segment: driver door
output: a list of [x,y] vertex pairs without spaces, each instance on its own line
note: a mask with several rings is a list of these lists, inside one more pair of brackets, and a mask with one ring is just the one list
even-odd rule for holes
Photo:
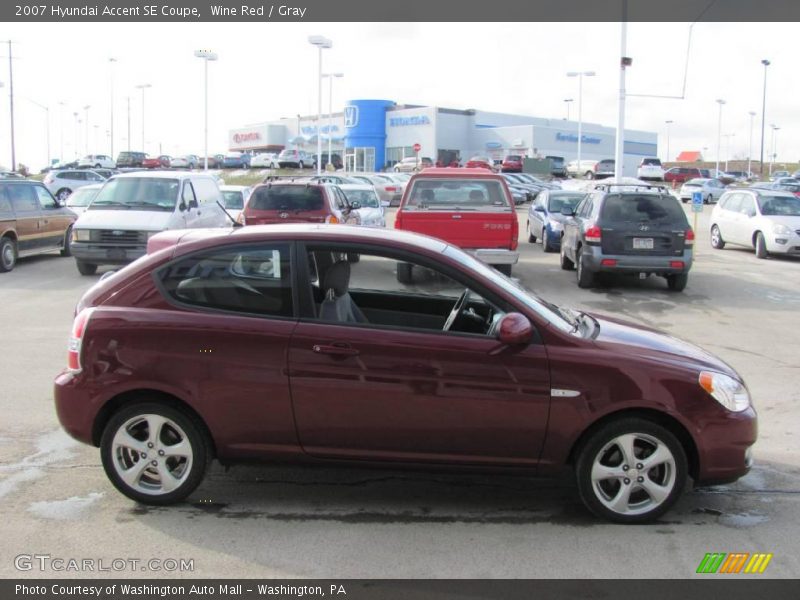
[[[337,255],[342,257],[355,253],[360,259],[352,264],[348,292],[367,321],[359,322],[321,321],[318,303],[325,297],[323,268],[308,278],[299,273],[300,281],[312,280],[306,314],[293,333],[289,351],[289,377],[299,440],[305,452],[318,457],[440,463],[533,465],[537,463],[547,427],[550,398],[549,370],[543,345],[535,341],[527,346],[494,353],[499,344],[492,334],[442,331],[446,319],[469,280],[457,282],[414,264],[414,284],[399,284],[395,272],[397,260],[388,256],[375,256],[368,250],[353,245]],[[474,307],[485,315],[485,300],[476,293],[464,308]]]

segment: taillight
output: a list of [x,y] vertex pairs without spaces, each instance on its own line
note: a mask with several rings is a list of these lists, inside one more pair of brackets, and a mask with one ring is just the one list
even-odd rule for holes
[[593,170],[596,172],[600,171],[599,170],[599,163],[596,163],[594,166]]
[[511,250],[516,250],[518,246],[519,228],[519,224],[515,213],[513,216],[511,231],[512,235]]
[[691,228],[690,228],[686,231],[685,238],[685,245],[688,246],[693,246],[695,238],[695,234]]
[[397,191],[397,187],[393,186],[386,186],[385,189],[385,191],[390,192],[395,192]]
[[587,243],[601,243],[601,230],[596,224],[586,230],[585,235],[585,239]]
[[602,259],[601,262],[601,266],[603,266],[612,267],[617,265],[617,260],[615,259]]
[[82,371],[81,356],[82,340],[87,328],[88,322],[94,309],[88,308],[83,310],[75,317],[68,343],[67,369],[71,372],[78,373]]
[[682,269],[686,266],[685,265],[683,261],[670,261],[670,268],[677,269]]
[[340,223],[339,219],[334,215],[330,215],[326,217],[325,222],[329,224],[336,224]]

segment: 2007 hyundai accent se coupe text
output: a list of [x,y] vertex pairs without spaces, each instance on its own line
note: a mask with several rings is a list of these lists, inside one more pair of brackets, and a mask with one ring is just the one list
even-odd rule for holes
[[[151,238],[148,255],[95,284],[79,302],[68,347],[68,365],[55,380],[56,409],[63,427],[78,440],[98,447],[109,480],[126,496],[147,504],[171,504],[185,499],[200,483],[212,458],[224,464],[250,460],[516,470],[524,475],[547,476],[572,467],[583,503],[596,515],[622,523],[652,522],[672,506],[688,482],[709,484],[734,481],[748,472],[757,431],[756,416],[744,381],[730,366],[699,348],[659,332],[608,317],[561,308],[543,300],[472,256],[440,240],[405,232],[332,225],[270,225],[235,229],[163,232]],[[397,281],[397,265],[414,264],[412,280]]]

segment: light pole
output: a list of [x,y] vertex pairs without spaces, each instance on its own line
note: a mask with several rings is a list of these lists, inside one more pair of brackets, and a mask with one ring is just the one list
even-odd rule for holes
[[323,74],[323,77],[329,78],[329,103],[328,126],[328,152],[326,170],[333,170],[333,165],[331,157],[332,149],[332,109],[333,79],[343,77],[343,73],[338,72],[334,73]]
[[142,132],[142,147],[141,151],[145,153],[145,90],[153,86],[148,83],[140,84],[134,87],[141,90],[142,102],[141,126]]
[[204,63],[204,170],[208,170],[208,62],[218,60],[218,55],[214,52],[210,50],[198,50],[193,53],[195,57],[203,59]]
[[88,156],[89,152],[89,111],[90,105],[85,105],[83,108],[85,112],[85,152]]
[[12,41],[8,40],[9,82],[9,97],[10,119],[11,162],[11,170],[16,171],[15,130],[14,107],[13,67]]
[[114,155],[114,64],[118,60],[110,56],[109,60],[110,69],[110,127],[109,131],[110,137],[110,154],[113,161]]
[[64,107],[66,103],[60,100],[58,103],[60,107],[60,143],[59,162],[62,162],[64,159]]
[[665,162],[669,162],[670,148],[670,127],[674,120],[665,120],[666,128],[666,157]]
[[93,125],[94,131],[94,142],[95,150],[99,152],[99,146],[98,137],[99,131],[99,127],[98,123]]
[[771,64],[769,60],[764,59],[760,62],[764,67],[763,89],[762,108],[761,140],[760,159],[760,175],[763,176],[764,170],[764,150],[765,128],[765,118],[766,96],[767,74],[767,67]]
[[127,99],[127,136],[126,140],[127,142],[127,151],[130,152],[131,136],[131,119],[130,100],[130,96],[127,96],[126,101]]
[[568,72],[567,77],[578,77],[579,84],[578,105],[578,124],[577,157],[577,172],[579,176],[582,175],[581,157],[582,139],[582,82],[584,76],[589,77],[595,76],[595,71],[583,71],[579,72]]
[[78,156],[79,150],[79,124],[80,120],[78,118],[78,112],[74,111],[73,113],[75,125],[75,142],[74,146],[75,152],[75,158],[79,157]]
[[728,166],[730,151],[730,142],[732,137],[735,137],[736,133],[730,133],[725,135],[726,139],[726,143],[725,166],[725,172],[729,171],[728,170]]
[[566,106],[566,120],[568,120],[569,122],[570,112],[570,105],[574,100],[571,98],[566,98],[563,100]]
[[776,132],[781,128],[772,123],[770,126],[772,130],[772,146],[771,159],[769,171],[769,174],[771,177],[776,157]]
[[28,97],[28,101],[37,106],[45,111],[46,117],[46,137],[47,157],[46,166],[50,165],[51,156],[50,139],[50,124],[49,107],[39,103],[29,98]]
[[748,158],[748,178],[750,178],[752,174],[751,168],[752,152],[753,128],[754,118],[756,114],[754,110],[749,112],[750,118],[750,131],[749,135]]
[[310,44],[318,47],[318,103],[317,128],[317,174],[321,175],[321,127],[320,127],[322,111],[322,50],[332,48],[332,40],[315,34],[314,36],[309,36],[308,40]]
[[726,101],[723,99],[717,99],[716,101],[719,105],[718,130],[717,148],[716,161],[716,169],[717,173],[716,176],[718,176],[719,172],[721,149],[721,136],[722,108]]

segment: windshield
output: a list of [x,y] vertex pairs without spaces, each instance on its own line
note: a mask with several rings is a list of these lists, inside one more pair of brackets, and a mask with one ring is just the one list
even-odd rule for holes
[[283,158],[290,157],[294,157],[296,151],[292,150],[284,150],[280,152],[279,157]]
[[761,214],[765,216],[800,216],[800,199],[796,197],[784,196],[763,196],[758,198],[758,202]]
[[234,209],[242,209],[244,204],[243,195],[242,191],[222,191],[223,201],[225,208]]
[[499,181],[493,180],[471,179],[418,179],[414,181],[404,209],[409,210],[476,210],[497,209],[504,210],[508,209],[509,205]]
[[574,210],[577,205],[586,195],[581,193],[569,194],[552,194],[551,192],[548,203],[548,207],[549,212],[560,213],[564,207],[569,207]]
[[374,190],[351,190],[343,189],[342,191],[344,192],[349,202],[359,202],[362,208],[379,208],[379,202]]
[[130,178],[115,178],[108,181],[103,187],[92,202],[87,210],[123,210],[127,209],[161,211],[172,211],[176,206],[180,184],[179,180],[173,179],[142,177],[132,177]]
[[87,189],[84,187],[78,189],[68,196],[66,203],[67,207],[85,207],[89,205],[92,200],[98,193],[99,189]]
[[563,331],[568,332],[575,331],[575,318],[567,319],[568,311],[542,299],[513,279],[506,277],[476,258],[453,246],[447,246],[443,252],[444,255],[456,260],[468,268],[487,278],[521,301],[529,308]]

